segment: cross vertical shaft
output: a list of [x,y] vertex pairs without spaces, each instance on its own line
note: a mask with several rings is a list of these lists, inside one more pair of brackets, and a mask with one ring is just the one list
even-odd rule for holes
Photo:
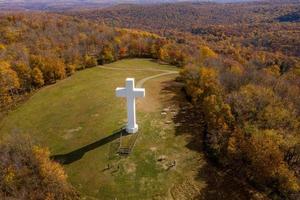
[[126,131],[129,133],[136,133],[138,130],[138,126],[136,122],[136,107],[135,98],[138,97],[144,97],[145,95],[145,89],[141,88],[135,88],[134,83],[134,79],[132,78],[127,78],[126,81],[126,87],[124,88],[117,88],[116,91],[116,96],[121,97],[126,97],[127,99],[127,116],[128,120],[127,122]]
[[[134,95],[128,95],[127,98],[127,116],[128,120],[127,129],[138,129],[138,127],[136,123],[136,114],[135,99]],[[126,88],[127,88],[129,92],[134,91],[134,79],[133,81],[128,79],[127,81],[126,79]],[[135,132],[132,130],[126,130],[129,132]]]

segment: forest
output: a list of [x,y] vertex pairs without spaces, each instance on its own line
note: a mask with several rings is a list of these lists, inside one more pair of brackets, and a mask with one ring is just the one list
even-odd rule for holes
[[[188,51],[180,79],[185,85],[184,89],[188,98],[194,106],[194,111],[202,116],[198,119],[198,123],[205,122],[204,134],[200,129],[198,135],[194,135],[195,139],[204,135],[207,155],[219,165],[230,170],[233,175],[245,180],[263,190],[272,190],[277,198],[288,199],[296,199],[299,194],[300,156],[300,97],[300,58],[300,45],[299,2],[293,1],[269,1],[258,3],[215,4],[187,3],[140,6],[122,5],[90,12],[80,11],[70,12],[84,18],[106,23],[114,27],[135,28],[153,32],[175,41],[181,45],[187,45],[191,49],[198,49],[196,55]],[[165,61],[174,56],[162,54],[160,58]]]
[[[295,1],[257,3],[218,4],[210,3],[186,3],[155,5],[124,5],[94,10],[75,10],[64,13],[25,12],[0,14],[0,97],[1,117],[8,111],[17,106],[29,96],[40,88],[66,78],[77,71],[126,58],[152,58],[181,68],[180,77],[176,80],[184,84],[183,90],[187,100],[193,105],[193,109],[200,117],[194,120],[198,123],[204,122],[204,128],[192,137],[196,140],[204,134],[204,144],[207,155],[218,167],[228,169],[232,175],[247,182],[275,199],[299,199],[300,195],[300,26],[299,18],[300,4]],[[13,176],[11,163],[15,157],[25,157],[21,165],[27,165],[27,171],[40,167],[44,173],[40,177],[51,177],[51,173],[56,174],[56,178],[43,185],[48,199],[75,199],[79,197],[66,182],[62,169],[55,163],[41,157],[49,157],[48,151],[25,144],[24,152],[16,145],[1,145],[0,150],[1,169],[0,194],[8,195],[16,191],[25,177],[18,173],[20,183],[12,182]],[[54,183],[61,184],[65,187],[46,187]],[[33,191],[31,197],[40,198]],[[10,161],[3,155],[9,155]]]
[[[6,109],[14,104],[28,93],[45,85],[53,84],[58,80],[63,79],[71,75],[76,71],[128,57],[145,57],[158,58],[160,49],[164,46],[164,49],[173,42],[154,34],[141,31],[123,29],[111,28],[103,24],[99,25],[85,20],[79,20],[75,18],[61,15],[36,13],[32,14],[2,15],[0,20],[1,26],[1,45],[1,77],[7,77],[1,80],[1,108]],[[173,63],[182,65],[180,58],[182,53],[180,53],[173,58]]]
[[94,20],[98,22],[104,22],[114,27],[135,28],[158,33],[167,36],[174,35],[177,37],[184,33],[190,33],[194,35],[200,35],[199,39],[205,39],[206,42],[218,42],[216,49],[220,49],[220,44],[225,43],[233,43],[233,45],[238,45],[249,48],[253,47],[256,50],[263,50],[297,56],[299,57],[299,40],[296,39],[299,35],[299,19],[296,17],[300,14],[299,2],[295,1],[267,1],[263,2],[256,2],[229,4],[203,3],[185,3],[154,5],[120,5],[108,8],[85,11],[78,10],[67,12],[67,14]]

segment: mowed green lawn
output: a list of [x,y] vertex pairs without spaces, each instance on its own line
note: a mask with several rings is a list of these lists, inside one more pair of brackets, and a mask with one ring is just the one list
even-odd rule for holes
[[[116,148],[118,139],[90,148],[83,148],[84,153],[64,167],[71,183],[78,189],[84,198],[89,199],[164,199],[169,198],[171,194],[176,195],[175,187],[184,183],[189,176],[193,179],[192,171],[197,171],[198,165],[196,159],[197,153],[188,149],[186,136],[175,136],[175,127],[171,119],[167,119],[171,112],[168,110],[166,115],[161,113],[163,109],[168,108],[167,97],[162,93],[163,82],[176,78],[176,74],[150,80],[145,83],[146,93],[146,98],[138,101],[138,121],[140,129],[138,138],[133,152],[127,157],[116,155]],[[124,86],[126,77],[133,77],[137,81],[147,77],[162,73],[149,70],[141,71],[132,69],[154,69],[177,70],[175,66],[162,65],[148,59],[128,59],[105,65],[109,67],[123,68],[128,70],[113,70],[96,67],[78,72],[69,78],[42,89],[36,93],[25,103],[15,110],[9,113],[0,123],[0,132],[2,137],[9,134],[28,134],[36,143],[48,147],[53,155],[70,153],[104,138],[110,135],[125,124],[126,119],[125,100],[115,97],[115,88]],[[176,166],[168,168],[176,161]],[[162,161],[157,161],[162,157]]]

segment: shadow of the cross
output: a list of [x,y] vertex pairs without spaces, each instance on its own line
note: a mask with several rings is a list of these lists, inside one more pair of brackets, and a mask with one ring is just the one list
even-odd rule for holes
[[64,165],[70,164],[76,161],[81,159],[84,155],[86,153],[97,148],[115,140],[121,137],[121,136],[125,136],[128,135],[124,127],[120,129],[115,131],[110,135],[97,141],[87,145],[68,153],[64,154],[60,154],[51,156],[50,159],[51,159]]

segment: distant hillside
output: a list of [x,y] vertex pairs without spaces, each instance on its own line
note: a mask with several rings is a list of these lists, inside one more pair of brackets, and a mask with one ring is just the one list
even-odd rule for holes
[[121,4],[145,4],[168,3],[174,3],[190,1],[191,2],[205,2],[209,1],[216,2],[237,2],[252,1],[250,0],[65,0],[67,1],[61,0],[10,0],[12,1],[6,0],[0,0],[0,10],[51,10],[49,11],[58,10],[74,9],[81,8],[79,9],[86,8],[100,8],[107,7],[112,5]]
[[300,8],[298,12],[296,12],[288,13],[288,14],[281,16],[277,18],[280,22],[300,22]]
[[299,14],[300,1],[296,2],[285,3],[281,1],[269,1],[267,2],[255,2],[233,3],[222,4],[216,3],[183,3],[144,5],[124,4],[102,9],[86,10],[79,10],[65,13],[78,17],[89,19],[108,24],[115,27],[130,28],[141,29],[158,33],[168,37],[184,33],[191,33],[195,36],[203,37],[210,41],[215,42],[221,40],[235,40],[240,42],[247,46],[252,45],[261,50],[266,50],[274,52],[278,51],[288,55],[300,56],[300,42],[294,39],[299,37]]
[[105,0],[65,0],[67,1],[59,0],[53,0],[55,1],[47,0],[14,0],[10,1],[4,0],[5,1],[0,1],[0,10],[53,10],[60,10],[78,8],[98,8],[105,7],[113,5],[113,2]]
[[70,14],[91,19],[99,20],[115,26],[119,26],[129,28],[139,28],[152,30],[155,29],[162,29],[169,28],[179,30],[189,31],[193,28],[204,25],[208,25],[246,23],[260,23],[277,21],[278,17],[285,15],[298,10],[300,3],[283,3],[279,1],[275,2],[271,1],[272,2],[253,2],[229,4],[207,3],[185,3],[145,5],[139,5],[127,4],[117,5],[109,8],[75,12]]

